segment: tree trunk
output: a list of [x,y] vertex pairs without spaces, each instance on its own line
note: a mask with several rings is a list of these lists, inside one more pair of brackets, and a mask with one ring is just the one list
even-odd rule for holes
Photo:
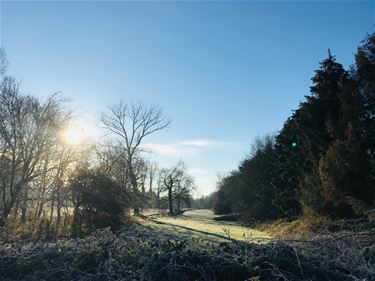
[[24,192],[22,192],[21,197],[22,202],[21,205],[21,222],[24,223],[26,222],[27,211],[28,197],[28,188],[24,189]]
[[145,192],[145,184],[146,183],[142,182],[142,187],[141,185],[142,189],[142,193],[145,194],[146,190]]
[[173,210],[173,205],[172,190],[172,185],[168,187],[168,195],[169,207],[170,215],[174,216],[172,215],[174,215]]
[[50,216],[50,220],[52,223],[53,217],[54,207],[55,199],[55,195],[53,192],[52,197],[51,205]]
[[57,212],[56,227],[56,235],[58,232],[61,219],[61,206],[57,206]]
[[57,200],[57,204],[56,208],[57,212],[56,225],[56,233],[57,235],[58,231],[61,219],[61,200],[60,195],[59,193]]
[[6,221],[8,218],[9,214],[10,214],[12,209],[17,202],[17,200],[16,199],[20,191],[20,190],[19,186],[15,191],[14,194],[11,195],[11,197],[10,201],[6,204],[5,205],[3,209],[3,213],[0,219],[0,221],[4,227]]
[[79,233],[79,226],[80,228],[79,221],[79,208],[77,204],[76,206],[75,204],[74,209],[72,224],[72,235],[73,237],[77,237]]
[[37,211],[37,215],[36,216],[39,220],[41,216],[44,208],[44,201],[42,201],[45,199],[42,199],[43,200],[38,203]]
[[14,205],[13,210],[13,220],[16,221],[18,216],[19,210],[19,201],[21,200],[17,200]]
[[177,215],[181,214],[180,213],[180,197],[177,197]]
[[[136,194],[138,191],[137,184],[137,180],[132,167],[131,161],[128,162],[128,167],[130,180],[134,194]],[[136,198],[134,205],[134,215],[137,216],[140,214],[140,206],[138,198]]]
[[150,177],[149,190],[149,194],[152,194],[152,185],[153,181],[152,177]]

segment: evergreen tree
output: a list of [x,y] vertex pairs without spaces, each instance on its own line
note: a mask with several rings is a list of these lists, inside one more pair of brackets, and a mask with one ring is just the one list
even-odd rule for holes
[[373,33],[364,40],[363,45],[358,48],[356,56],[356,73],[359,86],[359,92],[363,101],[363,109],[361,115],[363,126],[363,142],[362,144],[366,150],[368,160],[371,162],[372,167],[372,171],[367,180],[372,183],[373,189],[375,189],[375,113],[375,33]]
[[367,162],[370,166],[370,170],[366,177],[367,187],[365,194],[367,201],[372,204],[373,209],[375,202],[375,32],[367,36],[362,45],[358,48],[356,56],[356,76],[360,95],[363,101],[363,105],[361,113],[362,133],[362,139],[360,145],[364,151],[365,149]]
[[261,220],[276,218],[278,214],[276,209],[272,203],[274,196],[273,191],[272,180],[275,167],[274,138],[268,136],[263,139],[258,139],[253,147],[253,151],[249,158],[245,159],[241,164],[239,168],[239,173],[240,181],[238,207],[243,218],[253,219],[254,218]]
[[356,69],[352,68],[351,72],[345,70],[341,64],[337,63],[330,51],[327,58],[322,61],[312,80],[311,94],[306,99],[286,122],[274,142],[269,139],[257,144],[251,156],[242,162],[239,169],[221,181],[217,193],[216,211],[220,213],[238,212],[246,219],[253,218],[261,220],[280,217],[297,217],[301,214],[315,213],[330,215],[334,217],[349,217],[361,215],[374,206],[375,192],[375,32],[367,38],[358,50],[356,57]]
[[276,139],[277,171],[273,180],[275,191],[274,205],[280,210],[282,216],[293,217],[300,215],[302,208],[305,212],[321,212],[323,208],[322,188],[319,176],[319,163],[321,156],[328,147],[329,139],[327,132],[325,131],[324,112],[317,97],[313,96],[308,96],[307,101],[300,104],[300,106],[289,119],[285,123],[282,130]]
[[360,122],[361,100],[357,90],[357,84],[341,64],[337,63],[335,59],[330,52],[328,58],[321,62],[321,68],[316,71],[316,76],[312,79],[314,84],[311,88],[312,95],[316,98],[324,120],[324,127],[321,128],[321,135],[328,134],[328,138],[325,138],[329,147],[321,147],[319,166],[319,176],[322,188],[323,204],[323,211],[332,214],[339,216],[351,216],[363,212],[365,204],[366,184],[364,179],[368,170],[366,160],[365,152],[361,146],[361,126]]
[[214,204],[214,212],[217,214],[228,214],[238,212],[239,194],[238,190],[240,185],[240,179],[238,171],[232,171],[229,175],[219,180],[218,184],[218,188],[217,192],[216,201]]

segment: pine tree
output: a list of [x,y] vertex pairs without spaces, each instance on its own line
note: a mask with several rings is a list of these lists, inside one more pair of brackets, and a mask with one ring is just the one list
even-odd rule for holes
[[356,214],[360,214],[364,211],[366,204],[366,183],[364,180],[368,171],[365,152],[361,146],[361,126],[360,122],[361,100],[356,82],[342,66],[336,62],[333,56],[329,52],[329,57],[322,62],[322,68],[317,73],[313,80],[315,84],[312,88],[313,93],[318,97],[325,112],[324,116],[325,120],[325,127],[330,139],[330,143],[328,148],[322,156],[319,163],[319,172],[326,211],[337,216],[352,216]]
[[242,162],[239,168],[240,185],[238,202],[239,206],[238,208],[243,218],[263,220],[268,219],[273,219],[278,216],[277,211],[272,203],[274,196],[272,183],[272,179],[274,171],[275,160],[274,141],[274,137],[268,136],[263,139],[258,139],[253,146],[252,152],[250,156]]
[[368,158],[372,162],[374,169],[372,175],[375,181],[375,32],[366,38],[363,45],[358,48],[356,56],[356,68],[357,80],[359,84],[359,91],[364,103],[363,105],[362,118],[364,127],[363,129],[364,139],[366,140],[364,144],[367,150]]
[[286,216],[298,216],[302,208],[305,213],[314,212],[322,212],[324,207],[322,195],[322,188],[319,176],[319,162],[322,155],[329,145],[329,137],[325,129],[324,110],[318,97],[314,96],[308,96],[306,101],[300,104],[300,106],[289,119],[285,123],[280,133],[277,137],[276,152],[278,161],[276,177],[273,181],[276,195],[274,203]]

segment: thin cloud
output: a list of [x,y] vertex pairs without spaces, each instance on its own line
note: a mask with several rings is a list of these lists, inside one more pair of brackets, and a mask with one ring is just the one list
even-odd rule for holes
[[141,146],[143,149],[162,156],[179,157],[195,154],[196,152],[195,150],[188,147],[183,147],[173,144],[164,144],[150,143],[146,143]]
[[226,142],[215,140],[187,140],[185,141],[178,141],[165,144],[159,143],[146,143],[141,146],[144,150],[152,152],[158,155],[164,156],[175,157],[192,156],[197,155],[202,152],[206,150],[221,147],[229,147],[240,144],[242,143]]
[[201,140],[197,139],[199,140],[192,140],[176,142],[176,144],[181,145],[193,146],[200,147],[219,147],[228,146],[242,144],[244,143],[232,142],[223,141],[215,140]]
[[192,140],[188,141],[185,141],[177,142],[177,145],[189,146],[204,147],[212,147],[216,146],[221,142],[210,140]]

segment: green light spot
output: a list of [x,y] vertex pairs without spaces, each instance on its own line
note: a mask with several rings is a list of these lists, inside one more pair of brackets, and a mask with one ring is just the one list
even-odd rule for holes
[[293,148],[297,147],[297,143],[295,142],[294,142],[291,144]]

